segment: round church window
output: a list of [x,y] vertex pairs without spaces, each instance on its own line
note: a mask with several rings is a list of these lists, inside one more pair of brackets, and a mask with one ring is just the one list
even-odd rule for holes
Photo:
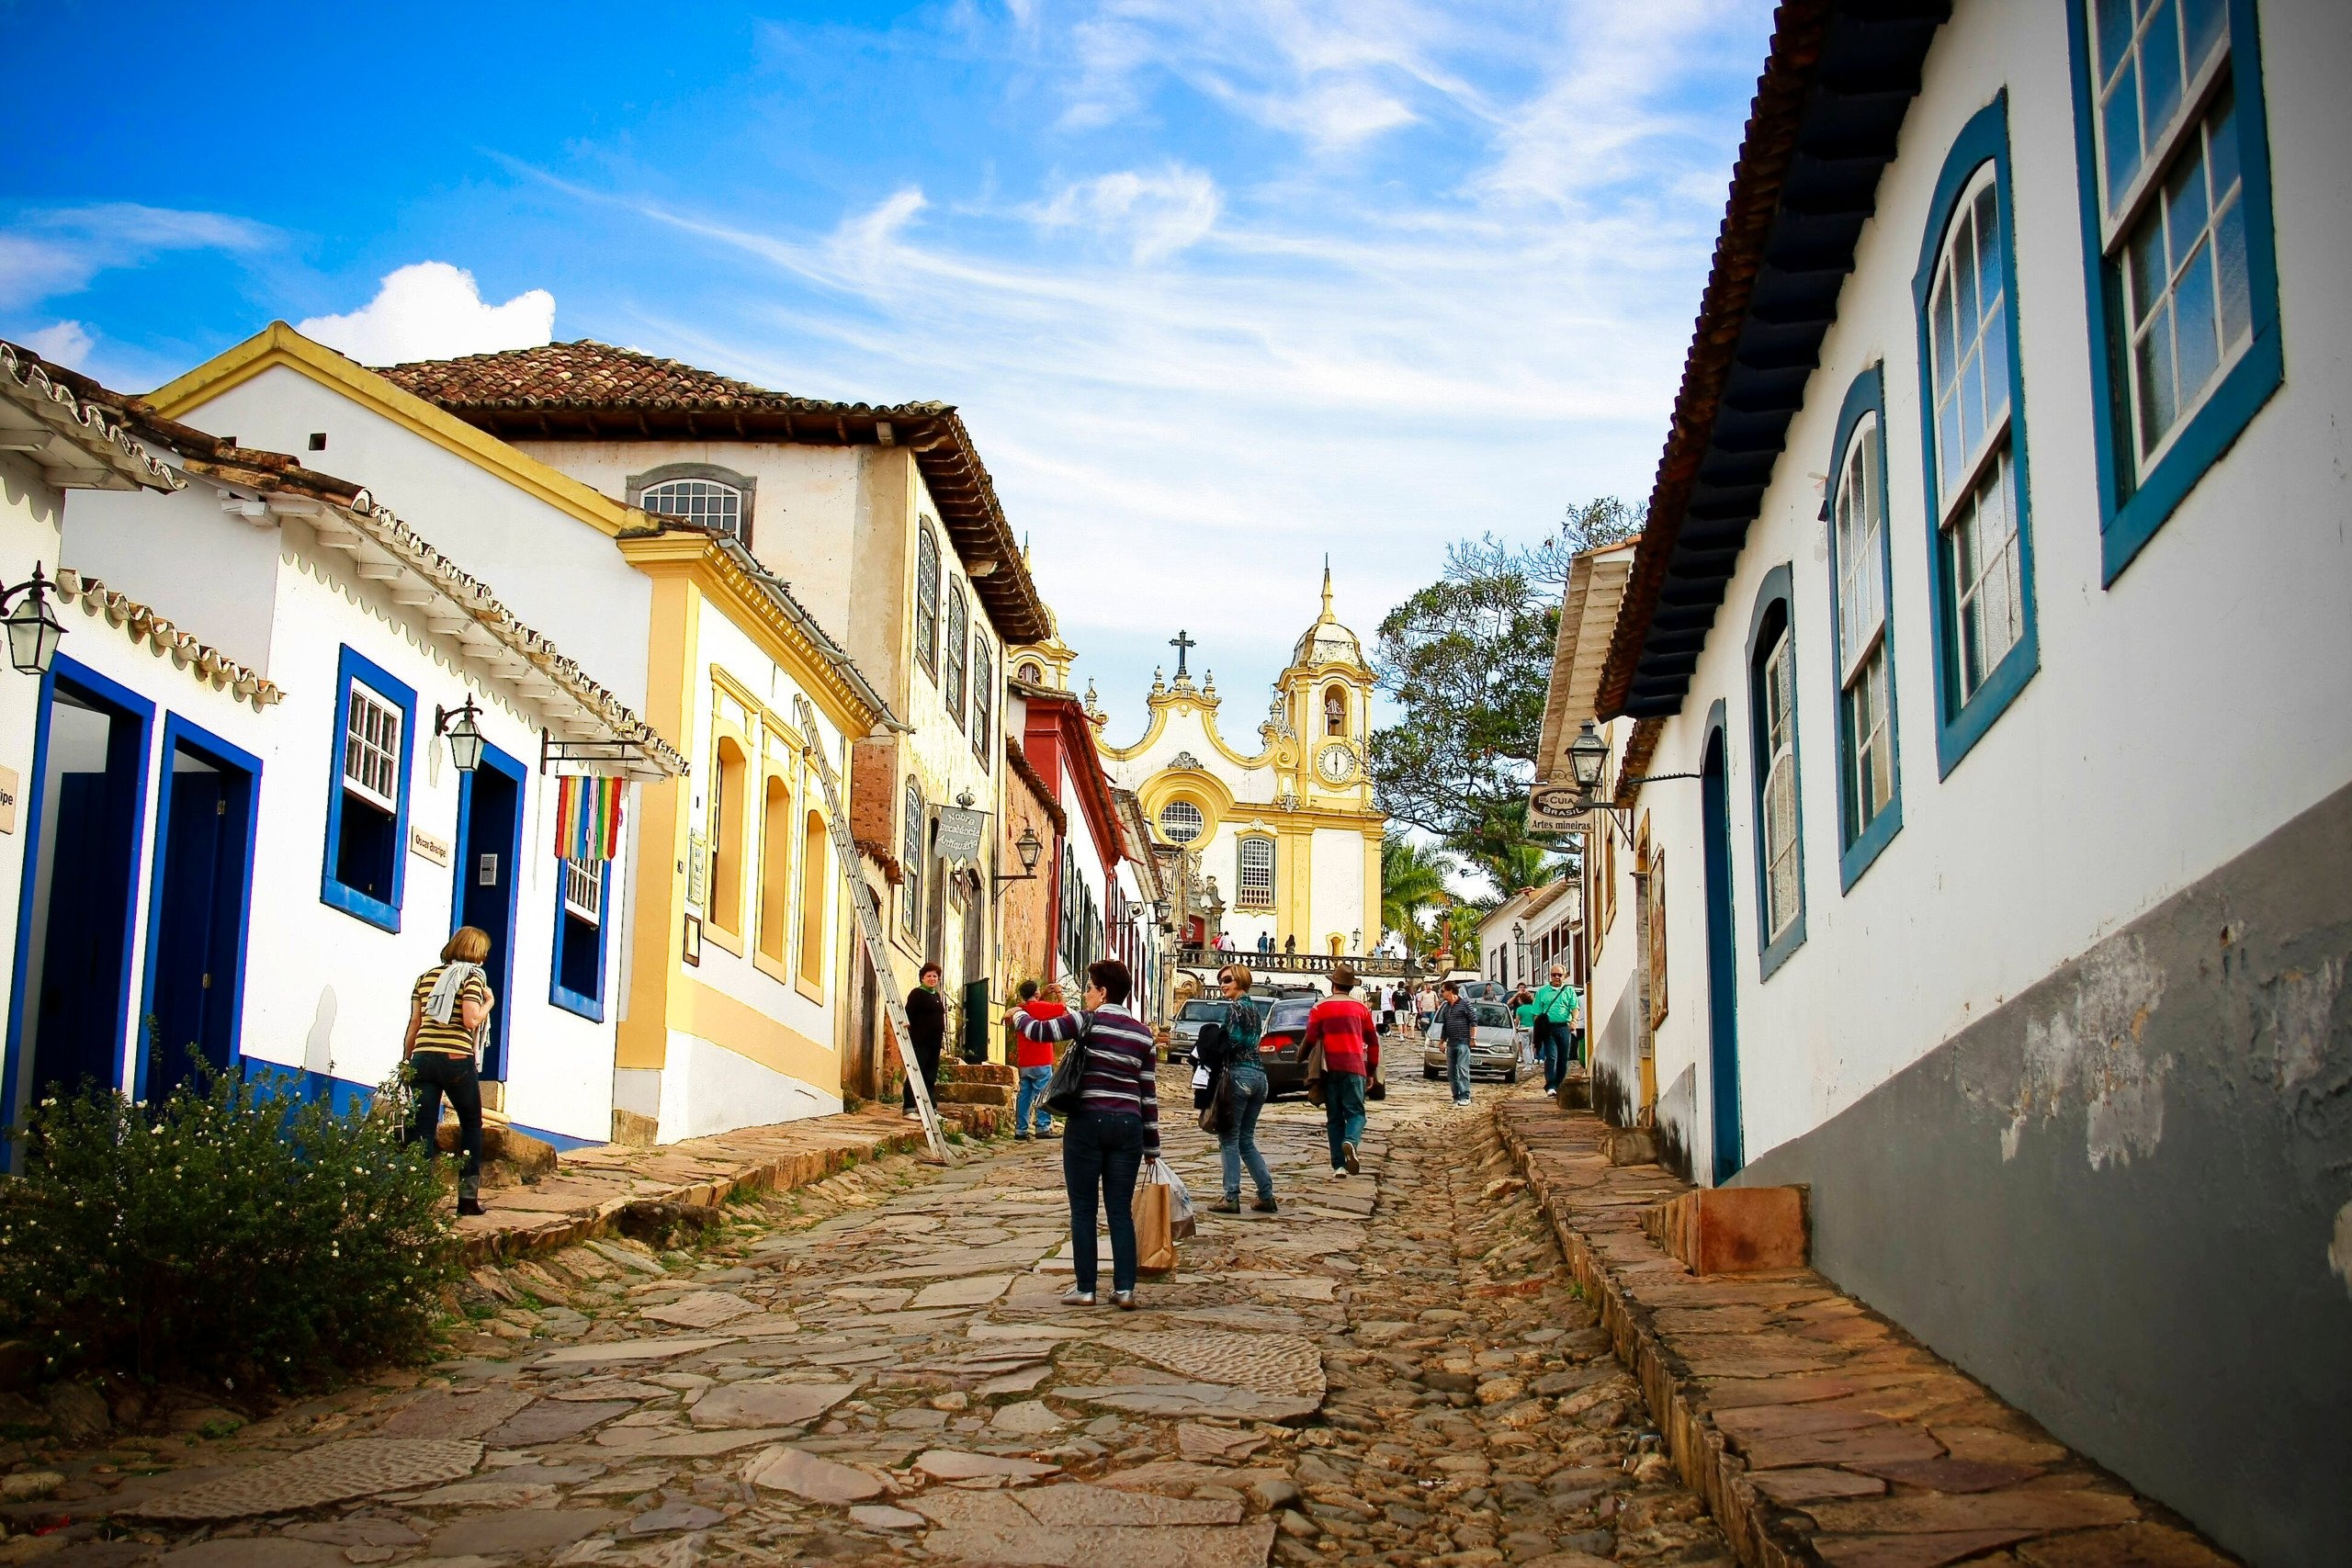
[[1189,801],[1178,800],[1168,804],[1161,812],[1159,821],[1164,833],[1171,842],[1181,845],[1189,843],[1200,836],[1204,827],[1204,818],[1197,806]]

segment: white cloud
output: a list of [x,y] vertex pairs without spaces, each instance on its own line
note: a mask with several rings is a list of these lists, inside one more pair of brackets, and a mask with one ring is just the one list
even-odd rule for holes
[[28,209],[0,232],[0,309],[20,309],[60,295],[80,292],[103,270],[137,265],[164,252],[210,249],[246,253],[268,247],[277,237],[268,227],[220,213],[154,208],[134,203],[109,203],[70,208]]
[[1034,212],[1037,223],[1048,229],[1078,228],[1127,246],[1132,259],[1139,265],[1155,262],[1190,246],[1206,236],[1215,226],[1223,202],[1216,182],[1201,172],[1170,164],[1153,173],[1124,171],[1066,186]]
[[94,339],[83,322],[68,320],[22,334],[19,340],[23,345],[46,359],[70,368],[82,369],[94,345]]
[[297,323],[300,332],[367,365],[379,366],[541,345],[551,339],[555,302],[548,289],[531,289],[498,305],[484,301],[472,274],[445,262],[429,261],[402,266],[383,277],[377,296],[362,309],[346,314],[311,318]]

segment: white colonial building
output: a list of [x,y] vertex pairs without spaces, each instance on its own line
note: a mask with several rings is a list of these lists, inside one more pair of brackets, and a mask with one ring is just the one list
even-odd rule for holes
[[[1189,642],[1181,646],[1175,680],[1154,677],[1148,729],[1133,745],[1102,749],[1115,783],[1133,791],[1160,840],[1191,850],[1223,899],[1222,931],[1243,955],[1265,943],[1275,952],[1333,956],[1363,954],[1380,941],[1380,851],[1387,817],[1375,807],[1367,761],[1374,677],[1356,636],[1335,618],[1327,568],[1320,615],[1299,637],[1250,753],[1235,749],[1218,731],[1219,699],[1212,674],[1197,684],[1189,674]],[[1200,929],[1178,933],[1194,944],[1216,937],[1204,919]],[[1015,653],[1016,670],[1029,661],[1024,649]]]
[[2352,142],[2352,8],[2269,1],[1979,0],[1956,6],[1782,7],[1643,536],[1627,572],[1588,572],[1588,595],[1623,602],[1611,622],[1577,613],[1554,683],[1584,688],[1552,732],[1537,803],[1568,784],[1583,719],[1602,720],[1605,773],[1589,854],[1596,1092],[1616,1116],[1654,1122],[1671,1158],[1702,1181],[1806,1184],[1817,1267],[2092,1456],[2256,1564],[2339,1561],[2352,1529],[2352,316],[2344,288],[2352,199],[2339,160]]

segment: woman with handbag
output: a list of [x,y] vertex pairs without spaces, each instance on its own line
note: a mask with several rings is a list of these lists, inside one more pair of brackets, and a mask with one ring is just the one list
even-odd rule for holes
[[453,933],[442,950],[442,963],[421,976],[413,987],[412,1011],[403,1045],[403,1059],[416,1094],[413,1122],[404,1137],[435,1152],[442,1100],[445,1095],[458,1117],[462,1160],[457,1209],[460,1215],[481,1215],[479,1184],[483,1139],[478,1055],[481,1034],[495,999],[482,966],[491,950],[491,937],[479,928],[465,925]]
[[1204,1118],[1204,1130],[1216,1132],[1221,1145],[1224,1196],[1212,1213],[1240,1213],[1240,1174],[1245,1162],[1258,1190],[1252,1211],[1270,1213],[1278,1212],[1272,1174],[1255,1141],[1256,1125],[1270,1094],[1269,1082],[1258,1057],[1263,1024],[1249,994],[1252,977],[1246,965],[1229,965],[1220,976],[1222,993],[1228,1004],[1221,1032],[1224,1054],[1212,1116]]
[[1123,1310],[1136,1310],[1137,1250],[1133,1209],[1136,1182],[1144,1161],[1159,1156],[1154,1037],[1150,1029],[1127,1008],[1133,980],[1125,964],[1106,958],[1089,965],[1081,1009],[1050,1019],[1022,1018],[1017,1026],[1025,1041],[1070,1043],[1049,1085],[1047,1104],[1067,1117],[1063,1136],[1064,1174],[1070,1212],[1075,1288],[1061,1300],[1066,1306],[1092,1306],[1098,1300],[1097,1215],[1107,1210],[1114,1269],[1112,1303]]

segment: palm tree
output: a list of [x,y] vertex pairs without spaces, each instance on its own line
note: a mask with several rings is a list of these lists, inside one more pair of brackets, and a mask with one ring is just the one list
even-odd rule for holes
[[1423,913],[1449,900],[1445,878],[1454,868],[1443,856],[1400,833],[1385,838],[1382,846],[1381,919],[1385,929],[1406,932],[1409,951],[1419,949]]

